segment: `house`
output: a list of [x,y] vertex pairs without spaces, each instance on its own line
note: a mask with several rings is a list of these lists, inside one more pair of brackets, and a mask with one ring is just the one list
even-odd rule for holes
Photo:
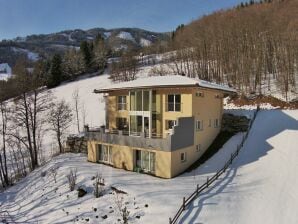
[[223,111],[223,98],[225,94],[235,93],[234,89],[204,81],[176,75],[170,76],[157,76],[142,78],[132,81],[114,84],[105,88],[94,90],[95,93],[104,93],[106,105],[106,126],[99,128],[93,128],[86,127],[86,134],[88,141],[88,161],[109,164],[115,167],[132,171],[143,172],[165,178],[171,178],[181,173],[201,157],[220,131],[221,122]]

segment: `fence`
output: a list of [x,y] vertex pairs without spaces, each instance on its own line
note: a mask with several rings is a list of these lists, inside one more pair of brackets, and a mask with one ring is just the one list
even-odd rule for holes
[[235,158],[239,153],[243,146],[249,134],[250,130],[259,110],[260,110],[259,106],[257,106],[257,108],[253,115],[253,116],[249,124],[249,125],[248,129],[246,133],[243,137],[240,144],[236,146],[238,147],[237,148],[234,153],[232,153],[230,158],[220,170],[214,175],[210,178],[208,176],[206,182],[202,185],[201,186],[197,185],[197,187],[195,191],[187,198],[183,197],[183,201],[181,206],[177,212],[173,219],[169,217],[169,224],[173,224],[177,223],[178,220],[182,213],[185,209],[193,200],[199,196],[199,194],[209,187],[210,185],[222,175],[233,161]]

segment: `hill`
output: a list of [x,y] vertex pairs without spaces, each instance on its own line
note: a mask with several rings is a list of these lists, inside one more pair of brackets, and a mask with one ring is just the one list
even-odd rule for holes
[[280,91],[282,91],[286,99],[288,94],[292,92],[297,94],[298,58],[297,50],[298,48],[298,0],[271,0],[269,1],[260,1],[260,3],[252,3],[248,5],[242,4],[232,9],[220,11],[196,20],[185,26],[179,26],[172,36],[172,44],[173,50],[177,50],[177,56],[173,60],[177,65],[177,73],[183,73],[190,76],[194,74],[203,79],[215,81],[219,83],[227,83],[238,89],[244,94],[262,94],[266,91],[270,91],[271,83],[276,83]]
[[12,67],[18,57],[25,57],[33,61],[37,60],[39,58],[46,58],[56,53],[62,53],[71,48],[79,48],[81,41],[88,40],[94,40],[99,34],[103,37],[110,48],[115,52],[131,49],[139,49],[150,45],[158,41],[166,41],[169,35],[165,33],[158,33],[136,28],[119,28],[115,29],[93,28],[94,29],[84,30],[79,29],[73,30],[67,30],[55,33],[48,34],[32,35],[24,37],[18,37],[12,40],[2,40],[0,43],[0,63],[9,63]]

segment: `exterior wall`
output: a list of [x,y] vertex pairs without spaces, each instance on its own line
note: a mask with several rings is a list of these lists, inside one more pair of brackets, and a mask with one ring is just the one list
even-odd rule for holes
[[172,177],[171,168],[171,152],[165,152],[157,150],[152,149],[152,150],[147,149],[130,147],[121,145],[108,144],[96,141],[89,141],[88,144],[88,161],[93,162],[97,162],[98,154],[97,156],[96,146],[97,144],[101,144],[108,145],[112,146],[112,155],[113,165],[114,167],[128,170],[132,171],[134,168],[134,150],[141,150],[155,152],[155,159],[156,157],[155,164],[155,175],[159,177],[166,178],[170,178]]
[[[192,91],[191,103],[192,107],[192,116],[194,116],[194,121],[198,120],[203,121],[203,129],[199,131],[196,131],[196,127],[194,125],[194,145],[189,147],[173,151],[171,158],[171,172],[173,177],[178,175],[184,171],[202,156],[214,140],[220,131],[220,126],[222,117],[223,109],[223,93],[220,91],[203,89],[199,88],[193,88]],[[181,162],[181,153],[186,153],[186,161]],[[219,126],[214,128],[214,120],[219,118]],[[197,91],[203,93],[203,97],[199,96],[196,96]],[[201,144],[200,150],[197,150],[196,145]],[[216,94],[220,96],[220,98],[215,98]],[[209,126],[209,121],[211,118],[211,126]]]
[[[198,120],[203,121],[203,130],[197,131],[195,129],[195,145],[201,145],[201,147],[199,155],[202,155],[207,149],[209,147],[220,131],[220,126],[222,117],[223,109],[223,93],[219,91],[202,89],[196,88],[198,89],[193,89],[193,97],[192,101],[193,109],[193,114],[195,121]],[[214,126],[215,119],[219,119],[219,126],[217,127]],[[196,96],[196,92],[201,92],[205,95],[202,97]],[[215,95],[219,95],[221,97],[216,99]],[[209,125],[209,120],[211,120],[211,125]]]

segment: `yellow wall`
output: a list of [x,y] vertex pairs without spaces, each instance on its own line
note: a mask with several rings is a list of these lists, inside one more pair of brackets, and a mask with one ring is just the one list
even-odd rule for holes
[[[201,144],[201,151],[205,152],[207,148],[208,148],[220,131],[220,127],[223,110],[222,109],[222,100],[223,95],[220,91],[210,90],[197,89],[193,89],[193,97],[192,101],[193,109],[193,116],[195,117],[195,121],[198,120],[203,121],[203,130],[199,131],[195,131],[195,145]],[[219,118],[219,127],[214,127],[214,120]],[[196,92],[201,92],[205,95],[202,97],[196,96]],[[220,94],[220,98],[215,98],[215,95],[217,95]],[[211,126],[209,126],[209,120],[211,120]]]
[[97,162],[98,155],[97,154],[96,145],[99,144],[107,145],[112,146],[112,157],[113,165],[114,167],[128,170],[132,171],[134,168],[134,150],[142,150],[146,151],[155,152],[155,159],[156,157],[155,166],[155,175],[159,177],[166,178],[170,178],[172,177],[171,168],[171,153],[169,152],[165,152],[157,150],[151,150],[140,148],[131,147],[119,145],[108,144],[96,141],[89,141],[88,144],[88,161],[93,162]]

